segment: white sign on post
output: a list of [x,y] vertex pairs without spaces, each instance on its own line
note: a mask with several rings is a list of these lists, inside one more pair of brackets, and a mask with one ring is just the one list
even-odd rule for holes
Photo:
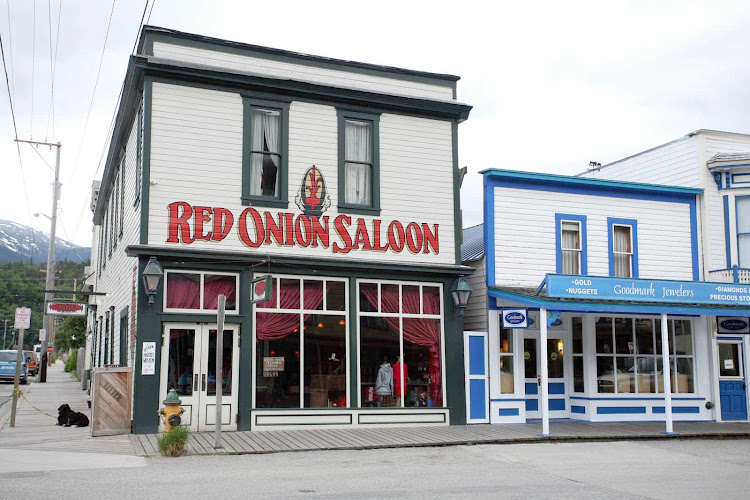
[[29,308],[18,307],[15,311],[15,316],[14,329],[29,329],[31,321],[31,309]]
[[155,374],[155,362],[156,346],[156,342],[144,342],[142,349],[142,375],[151,375]]
[[39,342],[43,342],[46,341],[46,329],[40,329],[39,332]]

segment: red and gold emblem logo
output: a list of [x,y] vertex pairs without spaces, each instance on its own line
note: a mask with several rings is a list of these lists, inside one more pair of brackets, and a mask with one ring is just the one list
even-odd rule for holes
[[314,164],[304,175],[301,185],[295,200],[296,205],[307,215],[312,215],[319,216],[330,207],[331,202],[328,194],[324,177]]

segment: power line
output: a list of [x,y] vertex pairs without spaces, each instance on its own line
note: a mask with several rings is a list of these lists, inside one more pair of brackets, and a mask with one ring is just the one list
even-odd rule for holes
[[73,171],[70,176],[73,177],[77,168],[78,163],[87,128],[88,123],[95,96],[103,61],[107,43],[116,0],[113,0],[108,23],[101,55],[94,86],[85,122],[84,127],[74,165]]
[[[103,158],[111,139],[114,128],[114,124],[119,104],[122,100],[124,91],[126,86],[127,81],[124,81],[117,99],[113,112],[107,135],[93,179],[95,180],[101,167]],[[134,53],[137,45],[143,23],[144,17],[148,8],[149,0],[146,0],[141,20],[139,24],[135,39],[135,42],[131,53]],[[83,216],[85,210],[88,205],[84,199],[84,202],[77,218],[77,222],[74,231],[74,236],[77,236]],[[151,4],[151,10],[146,21],[147,23],[150,19],[151,13],[155,4],[156,0],[153,0]],[[130,90],[128,90],[128,94],[125,98],[129,97]]]
[[[32,240],[38,254],[38,248],[36,243],[34,230],[32,226],[32,222],[30,205],[23,166],[19,143],[16,142],[17,153],[18,155],[23,187],[27,206],[27,213],[29,221],[29,226],[32,232]],[[11,93],[5,56],[3,43],[2,42],[2,36],[0,33],[0,53],[2,56],[3,65],[11,112],[15,137],[15,139],[18,139],[17,129],[14,105]]]
[[55,118],[54,111],[54,88],[56,69],[57,56],[59,45],[59,39],[60,25],[62,6],[62,0],[60,0],[58,11],[57,29],[55,43],[54,56],[52,50],[52,28],[51,19],[52,13],[51,4],[51,0],[48,0],[48,19],[49,31],[50,53],[51,86],[50,107],[48,114],[48,120],[45,135],[45,141],[47,140],[50,124],[50,117],[51,119],[53,136],[56,136]]
[[35,66],[35,40],[36,18],[36,0],[33,0],[33,16],[32,39],[32,71],[31,94],[31,104],[30,137],[34,138],[33,137],[33,128],[34,106],[34,100]]
[[10,58],[9,56],[11,72],[10,79],[13,85],[12,92],[12,97],[11,99],[14,104],[15,100],[15,93],[14,70],[13,60],[12,39],[12,24],[10,12],[10,1],[8,0],[6,3],[7,9],[9,40]]

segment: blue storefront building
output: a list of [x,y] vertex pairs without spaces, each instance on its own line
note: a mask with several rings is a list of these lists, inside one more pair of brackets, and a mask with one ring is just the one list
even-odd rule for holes
[[478,269],[473,281],[475,295],[467,311],[465,339],[466,354],[467,418],[468,422],[521,423],[541,419],[546,434],[551,419],[571,419],[597,422],[628,421],[665,421],[665,432],[673,432],[673,421],[748,420],[744,348],[750,314],[750,285],[710,282],[702,257],[700,198],[702,189],[491,169],[484,172],[484,224],[464,231],[464,263]]

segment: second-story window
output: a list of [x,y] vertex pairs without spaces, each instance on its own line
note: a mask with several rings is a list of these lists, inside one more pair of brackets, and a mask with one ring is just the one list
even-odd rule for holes
[[379,116],[375,114],[369,114],[339,110],[339,167],[338,171],[339,179],[339,210],[346,212],[378,215],[380,206],[379,187]]
[[608,217],[607,221],[608,223],[609,245],[609,275],[613,277],[632,278],[639,278],[638,263],[637,226],[637,220],[633,219],[625,219]]
[[279,197],[279,173],[281,164],[280,143],[280,111],[271,109],[253,108],[251,112],[252,127],[251,162],[249,184],[251,196]]
[[262,205],[284,208],[288,206],[287,197],[287,169],[288,103],[278,103],[244,98],[243,176],[242,203],[248,205]]
[[558,214],[555,214],[556,240],[556,272],[559,274],[577,274],[584,275],[588,274],[587,267],[587,220],[586,216],[566,214]]
[[575,221],[562,221],[561,226],[562,274],[581,274],[581,254],[582,250],[581,243],[581,226],[579,222]]
[[627,278],[632,277],[632,258],[633,254],[632,239],[632,227],[623,225],[614,225],[612,229],[613,241],[612,239],[614,264],[614,276]]
[[738,250],[739,267],[746,268],[750,267],[750,197],[736,197],[737,240]]

